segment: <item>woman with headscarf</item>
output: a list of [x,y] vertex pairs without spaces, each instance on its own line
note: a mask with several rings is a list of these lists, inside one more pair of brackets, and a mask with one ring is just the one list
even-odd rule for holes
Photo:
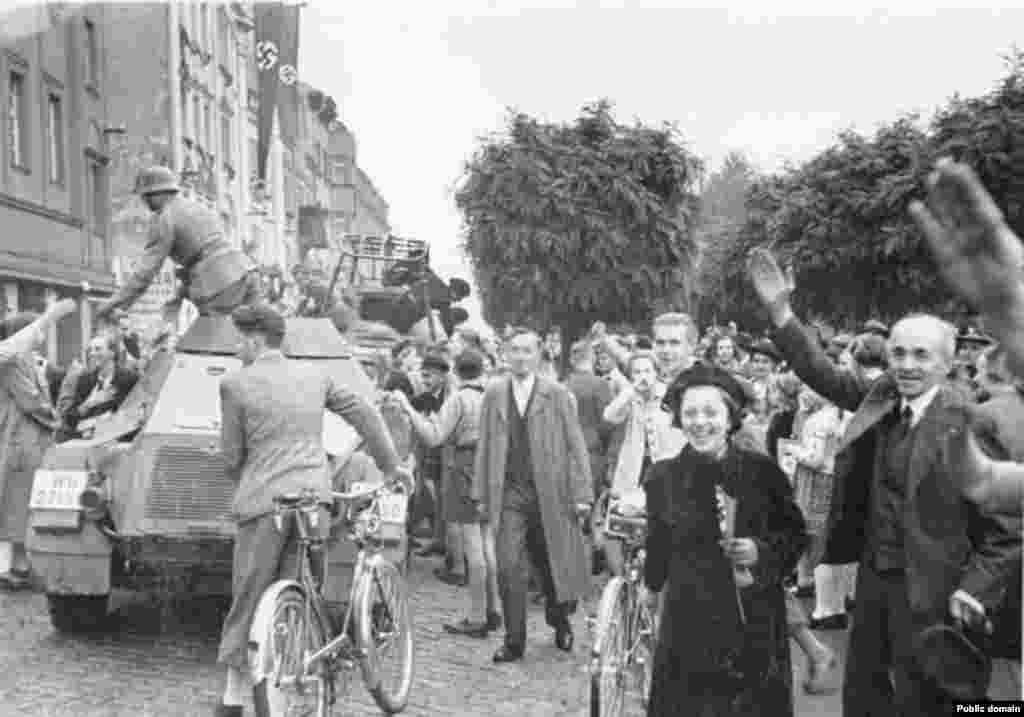
[[739,429],[747,394],[732,374],[719,368],[700,365],[682,372],[666,393],[665,402],[689,443],[676,458],[655,463],[645,484],[649,529],[646,545],[645,581],[652,592],[665,591],[647,717],[686,715],[721,717],[734,715],[783,717],[793,714],[790,659],[783,580],[792,571],[807,542],[803,519],[792,498],[788,480],[771,458],[733,446],[731,437]]
[[0,581],[12,589],[28,586],[28,565],[24,549],[29,499],[35,472],[51,442],[58,423],[47,382],[34,361],[33,352],[44,344],[48,328],[78,308],[74,301],[67,299],[55,303],[42,315],[24,312],[0,321]]

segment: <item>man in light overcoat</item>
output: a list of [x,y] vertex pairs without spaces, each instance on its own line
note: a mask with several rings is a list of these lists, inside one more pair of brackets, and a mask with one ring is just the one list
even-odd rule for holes
[[491,382],[484,394],[472,496],[495,522],[499,583],[506,624],[505,644],[493,655],[496,663],[520,660],[525,652],[527,597],[531,560],[541,579],[546,603],[546,621],[555,631],[556,646],[565,651],[572,650],[573,636],[570,617],[580,596],[589,588],[590,566],[579,523],[580,515],[588,513],[594,495],[588,453],[573,396],[565,387],[537,375],[540,357],[540,338],[534,331],[515,330],[504,347],[511,375]]

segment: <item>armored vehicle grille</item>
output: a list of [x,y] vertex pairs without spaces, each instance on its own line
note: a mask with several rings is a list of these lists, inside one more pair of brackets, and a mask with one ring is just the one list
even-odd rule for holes
[[191,446],[164,445],[157,449],[146,511],[148,518],[164,520],[189,520],[198,521],[219,519],[230,511],[234,488],[225,471],[220,454],[209,453]]

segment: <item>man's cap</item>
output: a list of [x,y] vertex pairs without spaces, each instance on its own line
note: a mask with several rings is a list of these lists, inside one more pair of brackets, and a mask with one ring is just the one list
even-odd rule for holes
[[421,363],[422,369],[432,369],[444,373],[448,373],[451,367],[447,357],[442,353],[433,349],[425,355]]
[[145,196],[163,192],[179,192],[180,188],[175,173],[169,168],[162,166],[153,166],[140,171],[136,178],[135,192],[141,196]]
[[944,624],[937,624],[926,628],[913,637],[914,653],[919,656],[922,675],[926,682],[955,699],[964,700],[974,700],[983,699],[991,678],[992,662],[985,649],[960,629]]
[[232,321],[239,331],[246,333],[260,333],[271,335],[284,336],[286,330],[285,321],[282,315],[266,302],[240,306],[232,314]]
[[878,335],[884,338],[888,338],[890,333],[889,327],[880,321],[875,319],[872,319],[867,321],[864,325],[862,333]]
[[781,354],[773,342],[768,339],[760,339],[751,345],[749,351],[750,355],[762,355],[772,359],[775,363],[779,363],[783,360]]
[[848,333],[839,333],[831,339],[831,344],[834,345],[843,350],[847,349],[853,341],[854,337]]
[[967,344],[978,346],[987,346],[994,343],[993,339],[987,335],[980,332],[974,327],[970,327],[965,331],[960,332],[957,337],[957,341],[958,345]]

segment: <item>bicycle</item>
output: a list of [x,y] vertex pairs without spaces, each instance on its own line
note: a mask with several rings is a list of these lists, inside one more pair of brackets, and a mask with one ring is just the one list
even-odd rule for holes
[[[300,553],[295,575],[277,580],[260,598],[250,633],[250,665],[253,679],[256,714],[262,717],[291,717],[295,715],[329,717],[340,693],[339,682],[358,667],[364,683],[377,705],[386,713],[395,714],[405,709],[413,680],[414,664],[413,628],[405,580],[400,570],[378,553],[382,546],[395,542],[396,531],[404,531],[410,485],[388,485],[367,486],[356,484],[349,493],[333,493],[333,508],[358,550],[348,604],[340,620],[331,615],[323,590],[327,575],[326,539],[319,536],[322,505],[313,491],[275,497],[275,524],[279,531],[294,530]],[[384,662],[393,648],[397,648],[397,671],[393,677],[386,674]]]
[[656,617],[646,601],[646,589],[642,584],[645,555],[646,519],[643,510],[605,496],[606,507],[603,524],[606,539],[622,541],[626,559],[624,575],[612,577],[602,592],[595,624],[595,635],[589,668],[591,681],[590,702],[591,717],[620,717],[625,712],[628,677],[632,677],[639,691],[642,705],[646,707],[651,684],[656,627]]

